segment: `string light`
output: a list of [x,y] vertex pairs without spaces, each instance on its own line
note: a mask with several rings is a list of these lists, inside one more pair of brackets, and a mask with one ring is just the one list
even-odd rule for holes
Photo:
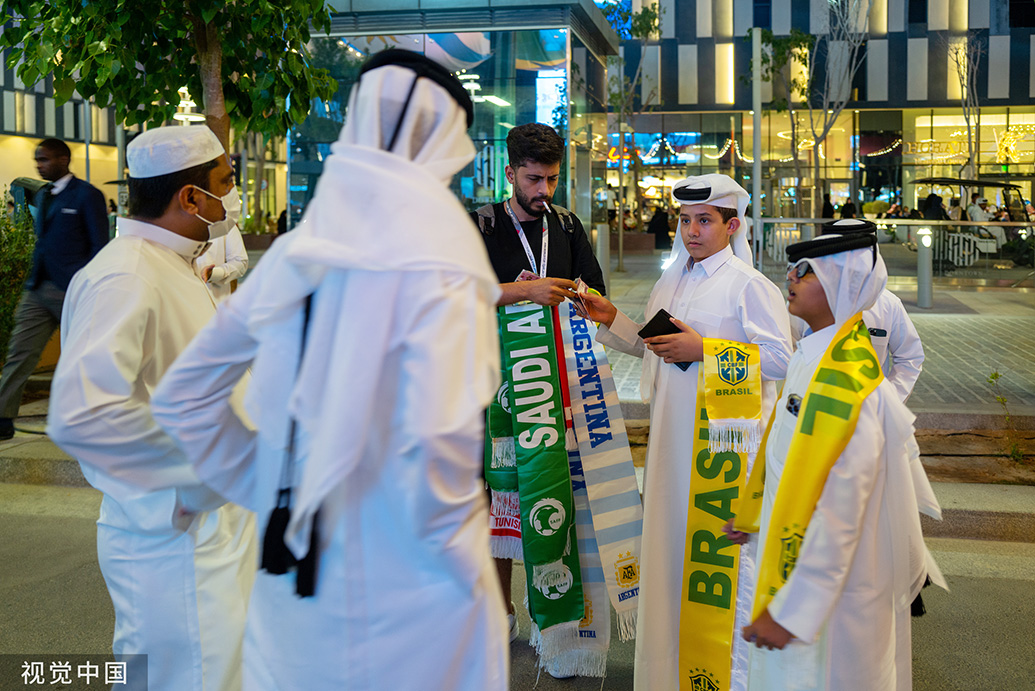
[[703,154],[708,158],[712,160],[717,160],[722,158],[729,150],[733,143],[733,139],[727,138],[725,142],[724,146],[718,154],[719,155],[714,156],[707,154]]
[[735,152],[737,157],[743,161],[749,163],[753,163],[755,159],[745,157],[742,153],[740,143],[735,141],[734,146]]
[[867,157],[872,157],[881,156],[889,153],[901,145],[902,139],[900,138],[888,146],[883,149],[864,155]]

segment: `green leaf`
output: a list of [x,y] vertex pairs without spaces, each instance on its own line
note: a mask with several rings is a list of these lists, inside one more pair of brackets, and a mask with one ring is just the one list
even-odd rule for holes
[[70,78],[62,78],[64,79],[55,80],[54,84],[55,98],[57,104],[62,105],[70,99],[75,89],[76,84],[74,80]]

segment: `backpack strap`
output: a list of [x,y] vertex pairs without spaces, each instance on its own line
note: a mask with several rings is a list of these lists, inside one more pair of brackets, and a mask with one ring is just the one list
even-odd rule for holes
[[495,216],[495,204],[487,204],[477,209],[474,213],[480,232],[486,236],[490,235],[494,232]]
[[555,212],[562,227],[569,235],[573,234],[575,225],[574,218],[574,214],[567,209],[556,205],[551,205],[551,207]]

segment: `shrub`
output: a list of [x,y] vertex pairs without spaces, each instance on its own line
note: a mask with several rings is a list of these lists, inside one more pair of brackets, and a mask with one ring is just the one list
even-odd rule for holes
[[873,215],[886,213],[891,205],[886,201],[878,200],[863,203],[863,213],[866,214],[874,214]]
[[14,211],[13,217],[5,211],[0,216],[0,363],[5,363],[8,345],[14,326],[14,318],[24,284],[31,268],[35,236],[32,218],[26,207]]

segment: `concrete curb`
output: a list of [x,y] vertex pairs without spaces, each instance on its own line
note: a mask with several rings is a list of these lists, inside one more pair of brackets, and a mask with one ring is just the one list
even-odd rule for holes
[[83,476],[78,462],[71,460],[50,460],[23,458],[0,457],[0,483],[76,487],[91,487]]
[[958,509],[947,509],[942,511],[942,521],[937,521],[925,515],[920,516],[924,536],[931,538],[958,538],[995,541],[1035,543],[1035,515],[1017,512],[1004,512]]
[[[945,430],[950,431],[989,430],[998,430],[1007,428],[1004,416],[998,411],[983,413],[972,413],[929,411],[913,411],[916,416],[915,426],[919,430]],[[620,403],[625,421],[649,421],[650,413],[649,405],[637,400],[622,400]],[[1035,415],[1023,414],[1013,414],[1010,419],[1014,430],[1035,430]]]

